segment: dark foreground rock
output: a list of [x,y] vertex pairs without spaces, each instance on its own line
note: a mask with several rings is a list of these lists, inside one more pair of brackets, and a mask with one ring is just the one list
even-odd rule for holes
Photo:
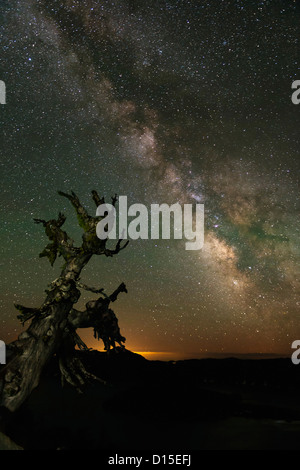
[[55,357],[46,369],[40,383],[18,412],[2,414],[2,431],[19,446],[26,450],[51,449],[65,449],[69,450],[88,449],[106,450],[111,449],[192,449],[293,448],[298,445],[300,434],[300,408],[298,404],[299,376],[297,369],[288,359],[256,360],[220,359],[209,359],[173,362],[148,361],[141,356],[127,351],[118,350],[109,356],[97,351],[77,352],[88,371],[106,380],[106,384],[94,382],[87,386],[84,394],[79,394],[69,386],[61,387],[58,366]]

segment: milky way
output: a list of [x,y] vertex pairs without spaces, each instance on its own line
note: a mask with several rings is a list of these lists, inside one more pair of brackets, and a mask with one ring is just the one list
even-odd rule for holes
[[[217,353],[289,353],[292,342],[300,337],[299,304],[299,107],[291,102],[291,83],[299,77],[298,59],[299,15],[295,1],[162,1],[152,2],[130,1],[102,2],[90,0],[38,1],[2,1],[2,78],[7,86],[7,104],[0,107],[4,143],[1,157],[2,193],[1,218],[1,338],[9,342],[22,328],[17,321],[13,301],[36,307],[42,302],[44,289],[59,273],[59,263],[53,268],[37,256],[47,242],[32,218],[54,218],[61,209],[67,216],[66,229],[79,242],[81,234],[72,210],[56,192],[74,190],[90,211],[95,211],[89,194],[94,188],[108,199],[115,193],[128,196],[129,203],[205,203],[205,243],[202,251],[186,252],[181,240],[132,240],[128,248],[113,259],[93,259],[81,276],[85,283],[111,291],[122,281],[126,282],[129,294],[119,299],[115,309],[129,349],[141,351],[167,351],[189,357]],[[88,332],[82,332],[83,339],[92,347],[101,347]],[[78,305],[81,309],[90,297],[83,293]]]

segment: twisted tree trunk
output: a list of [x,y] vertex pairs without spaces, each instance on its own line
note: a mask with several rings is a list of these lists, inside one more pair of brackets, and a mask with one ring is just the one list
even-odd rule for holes
[[62,341],[67,323],[67,316],[73,304],[69,301],[64,301],[55,305],[49,306],[46,317],[42,319],[37,318],[33,320],[29,328],[20,335],[17,341],[10,345],[14,356],[8,364],[4,379],[4,385],[2,391],[2,405],[6,407],[11,411],[15,411],[29,395],[34,388],[38,385],[41,373],[44,367],[48,361],[58,349]]
[[[117,254],[128,245],[128,241],[123,246],[120,239],[113,250],[106,248],[106,240],[99,240],[96,235],[96,226],[101,217],[90,217],[74,192],[70,195],[60,192],[59,194],[69,199],[76,210],[79,223],[84,230],[82,247],[74,247],[72,239],[61,228],[65,220],[64,216],[60,213],[57,220],[46,221],[39,219],[35,219],[35,223],[42,223],[50,242],[39,257],[47,257],[52,265],[58,256],[62,256],[65,260],[65,265],[59,278],[53,281],[42,306],[38,308],[27,308],[20,305],[15,306],[21,312],[18,317],[23,323],[31,319],[31,324],[27,330],[19,335],[18,340],[7,346],[11,356],[1,375],[0,394],[0,404],[14,412],[26,399],[37,385],[44,367],[55,353],[59,356],[60,369],[64,379],[79,390],[86,380],[95,377],[86,371],[83,366],[72,354],[76,343],[81,348],[85,346],[76,333],[76,329],[80,324],[75,322],[74,309],[72,315],[73,323],[69,316],[73,306],[78,300],[80,296],[79,286],[95,292],[101,292],[107,307],[110,302],[115,300],[119,292],[127,292],[124,283],[109,297],[104,294],[102,289],[90,289],[80,284],[79,277],[82,270],[94,254],[109,256]],[[92,194],[96,205],[104,202],[94,190]],[[89,326],[95,326],[90,318]],[[112,202],[116,204],[116,196]]]

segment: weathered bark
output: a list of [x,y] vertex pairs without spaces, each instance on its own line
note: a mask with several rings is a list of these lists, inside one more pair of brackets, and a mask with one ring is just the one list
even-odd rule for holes
[[[73,308],[69,313],[68,320],[70,328],[75,330],[78,328],[85,328],[94,327],[94,337],[103,341],[105,350],[109,351],[111,348],[115,348],[117,343],[121,348],[125,348],[123,344],[127,339],[121,335],[117,318],[114,313],[109,307],[111,302],[115,302],[120,292],[127,292],[125,284],[121,283],[117,289],[109,296],[107,296],[102,292],[102,296],[95,300],[87,302],[85,311],[79,311]],[[96,290],[88,288],[88,290]]]
[[21,333],[17,341],[10,346],[14,356],[8,364],[6,373],[4,379],[4,384],[2,392],[2,400],[1,404],[6,407],[11,411],[15,411],[29,395],[34,388],[38,385],[41,373],[44,367],[49,360],[58,349],[62,340],[67,322],[67,316],[69,311],[72,306],[72,302],[68,301],[64,301],[48,307],[48,315],[42,319],[37,318],[33,320],[29,328],[25,332]]
[[[79,277],[82,270],[94,254],[110,256],[117,254],[127,246],[128,242],[122,244],[120,239],[114,249],[107,249],[105,240],[99,240],[96,235],[96,226],[101,217],[90,217],[74,192],[70,195],[60,192],[59,194],[69,199],[76,211],[79,224],[84,229],[82,247],[74,247],[72,239],[61,228],[66,218],[60,213],[58,219],[47,221],[35,218],[35,222],[43,224],[50,242],[39,257],[47,256],[52,266],[58,256],[62,256],[65,261],[60,277],[51,283],[44,303],[38,308],[27,308],[20,305],[15,306],[20,312],[18,317],[23,323],[32,318],[29,328],[19,336],[18,340],[8,346],[9,350],[12,355],[2,374],[2,388],[0,385],[0,405],[4,406],[14,412],[26,399],[39,382],[40,376],[44,367],[54,354],[58,354],[62,378],[80,390],[86,379],[94,378],[72,354],[76,343],[82,348],[84,344],[76,333],[76,325],[72,324],[70,312],[74,312],[73,305],[78,301],[80,294],[78,287],[85,288],[79,281]],[[126,291],[125,285],[121,284],[117,290],[109,297],[104,294],[102,289],[88,289],[101,292],[106,309],[110,302],[115,300],[119,292]],[[92,196],[96,205],[103,203],[104,199],[99,197],[96,191],[92,191]],[[111,203],[116,204],[116,196]],[[90,326],[94,326],[93,322],[89,321]]]

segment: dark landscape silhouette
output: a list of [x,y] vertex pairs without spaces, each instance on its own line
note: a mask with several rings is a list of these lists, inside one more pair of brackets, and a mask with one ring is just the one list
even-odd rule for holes
[[117,348],[108,354],[94,350],[76,353],[88,371],[102,378],[106,383],[92,382],[86,386],[82,395],[68,384],[62,389],[58,364],[55,357],[44,370],[40,383],[27,400],[16,412],[2,414],[2,429],[16,444],[25,449],[59,449],[74,450],[79,449],[118,450],[135,449],[139,450],[168,449],[172,450],[237,449],[297,449],[300,436],[300,408],[298,397],[300,378],[297,367],[287,358],[279,359],[251,360],[231,358],[225,359],[206,359],[171,362],[151,361],[122,348]]

